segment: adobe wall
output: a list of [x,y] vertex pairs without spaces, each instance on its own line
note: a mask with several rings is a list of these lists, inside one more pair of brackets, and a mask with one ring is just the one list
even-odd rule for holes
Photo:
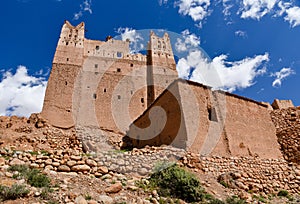
[[[220,92],[212,92],[208,87],[192,82],[186,82],[183,80],[178,80],[170,85],[169,90],[175,90],[171,93],[175,93],[174,97],[165,91],[142,116],[132,123],[128,136],[137,139],[132,139],[133,146],[140,147],[147,145],[154,145],[169,144],[173,143],[167,138],[180,138],[181,141],[185,140],[182,146],[189,151],[203,155],[238,156],[258,156],[262,158],[282,158],[281,154],[279,150],[279,146],[276,139],[275,128],[272,122],[266,106],[254,101],[231,94]],[[135,128],[135,126],[142,128],[146,128],[150,125],[148,117],[153,108],[158,106],[163,108],[169,121],[165,122],[173,125],[161,127],[162,123],[159,117],[152,116],[154,123],[150,126],[157,135],[154,139],[146,140],[142,137],[151,137],[148,132],[146,136],[141,134],[141,130]],[[174,131],[178,126],[179,123],[182,130],[178,135],[178,131]],[[172,108],[175,106],[179,107],[176,109]],[[158,124],[156,128],[154,124]]]
[[43,106],[42,113],[41,112],[42,117],[50,121],[51,125],[62,128],[69,128],[75,126],[72,112],[73,96],[73,92],[75,85],[75,80],[77,76],[81,69],[81,67],[76,65],[57,64],[53,64],[50,76],[48,82]]
[[290,100],[281,100],[275,99],[272,104],[272,107],[274,110],[279,109],[283,109],[287,108],[294,107],[293,102]]

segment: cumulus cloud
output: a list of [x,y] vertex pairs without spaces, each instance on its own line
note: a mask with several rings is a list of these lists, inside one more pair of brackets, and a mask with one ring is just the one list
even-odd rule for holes
[[275,79],[272,84],[273,87],[280,87],[282,85],[282,81],[289,76],[296,73],[295,72],[295,71],[290,68],[283,68],[279,71],[271,74],[271,76],[275,77]]
[[181,58],[178,62],[177,66],[178,72],[180,77],[194,81],[211,86],[216,89],[220,89],[231,92],[237,89],[241,89],[249,87],[253,85],[255,77],[266,73],[266,69],[264,65],[269,59],[268,52],[263,55],[259,55],[252,57],[247,57],[239,61],[231,62],[227,60],[228,56],[226,55],[221,55],[216,57],[211,61],[208,60],[203,53],[199,50],[195,50],[190,52],[186,58]]
[[193,48],[196,48],[200,46],[200,38],[195,35],[196,34],[190,33],[191,32],[187,29],[180,34],[182,34],[182,38],[177,38],[175,45],[175,47],[176,51],[180,52],[184,52]]
[[210,0],[180,0],[176,2],[175,1],[175,6],[179,7],[179,14],[186,15],[190,16],[195,22],[199,22],[201,25],[201,21],[207,17],[210,13],[209,7],[210,5]]
[[241,18],[250,18],[259,20],[273,9],[277,1],[278,0],[243,0],[240,10],[241,14]]
[[143,43],[140,42],[144,40],[141,34],[136,31],[135,29],[129,28],[120,28],[122,27],[118,28],[117,33],[119,33],[121,35],[121,39],[124,41],[129,40],[130,42],[130,49],[132,53],[135,53],[141,50],[144,50],[145,48]]
[[3,76],[0,82],[0,101],[1,99],[0,108],[0,115],[9,115],[28,116],[32,113],[41,111],[45,93],[47,83],[43,77],[28,76],[27,68],[23,66],[19,66],[14,74],[10,71],[6,71]]
[[294,27],[300,25],[300,7],[295,6],[287,9],[286,10],[286,17],[285,15],[284,19],[289,22],[292,27]]
[[82,4],[80,4],[80,10],[76,13],[74,15],[73,19],[76,20],[77,20],[82,17],[84,12],[88,12],[88,13],[92,14],[91,3],[92,5],[92,0],[84,0]]

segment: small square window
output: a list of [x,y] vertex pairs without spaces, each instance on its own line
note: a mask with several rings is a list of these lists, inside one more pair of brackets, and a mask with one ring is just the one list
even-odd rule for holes
[[121,58],[122,57],[122,53],[121,52],[117,52],[117,58]]
[[118,95],[118,99],[121,99],[121,97],[122,96]]
[[105,87],[103,91],[104,91],[105,94],[106,92],[106,88]]
[[98,50],[101,48],[97,45],[95,49]]
[[117,68],[117,72],[121,72],[121,69],[119,68]]
[[141,98],[141,103],[144,103],[144,98]]
[[133,64],[130,64],[131,67],[133,67]]
[[210,121],[218,122],[217,115],[215,108],[208,108],[208,117]]
[[94,68],[98,68],[98,64],[93,65],[96,67]]

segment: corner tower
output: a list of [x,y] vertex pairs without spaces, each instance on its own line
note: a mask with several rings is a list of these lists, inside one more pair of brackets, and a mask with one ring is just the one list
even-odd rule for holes
[[63,25],[53,61],[52,68],[48,82],[46,91],[42,113],[43,117],[49,120],[52,125],[57,126],[63,128],[69,128],[75,125],[74,124],[72,113],[72,95],[73,93],[75,80],[81,68],[83,63],[84,45],[84,36],[85,26],[83,22],[76,26],[72,26],[68,21],[65,21],[64,25]]

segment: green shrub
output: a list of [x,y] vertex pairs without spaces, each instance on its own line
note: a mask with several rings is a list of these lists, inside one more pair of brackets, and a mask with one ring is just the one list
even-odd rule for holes
[[36,169],[31,169],[33,170],[29,171],[26,177],[28,183],[32,186],[41,188],[42,187],[49,187],[50,185],[50,179],[45,175],[41,174],[41,172],[40,171]]
[[246,201],[237,197],[238,196],[233,196],[226,199],[226,204],[246,204]]
[[200,201],[204,200],[205,191],[201,186],[200,181],[192,174],[181,168],[175,164],[166,163],[168,164],[159,164],[155,169],[156,171],[151,176],[149,180],[150,182],[150,186],[157,188],[158,192],[161,196],[168,197],[172,197],[179,198],[185,201],[189,202],[193,202]]
[[14,184],[11,188],[5,186],[1,186],[0,184],[0,200],[4,201],[7,200],[14,200],[18,198],[20,198],[26,196],[29,192],[29,190],[23,185]]
[[24,165],[13,165],[9,167],[8,170],[13,172],[16,171],[19,173],[14,176],[14,178],[24,178],[27,182],[29,184],[32,186],[37,187],[49,187],[50,185],[50,178],[49,178],[45,175],[44,175],[37,169],[30,169],[28,166]]
[[280,190],[277,195],[283,197],[288,197],[289,194],[288,191],[284,190]]

